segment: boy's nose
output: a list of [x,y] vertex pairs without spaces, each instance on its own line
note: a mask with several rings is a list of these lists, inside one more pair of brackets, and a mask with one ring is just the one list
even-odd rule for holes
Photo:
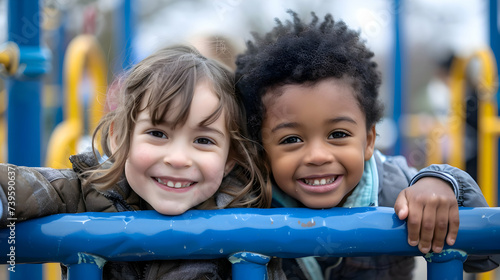
[[322,165],[324,164],[333,162],[334,158],[334,157],[330,150],[325,146],[329,144],[327,143],[321,143],[321,141],[314,141],[316,142],[311,142],[309,143],[306,155],[304,157],[305,163],[309,165]]

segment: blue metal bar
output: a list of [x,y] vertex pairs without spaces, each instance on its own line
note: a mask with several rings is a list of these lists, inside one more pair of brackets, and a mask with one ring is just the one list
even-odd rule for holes
[[[55,262],[70,264],[79,263],[80,259],[79,253],[91,254],[112,261],[128,261],[168,259],[193,259],[224,258],[241,251],[258,253],[264,255],[290,258],[308,256],[364,256],[384,254],[401,255],[421,255],[417,248],[408,245],[406,226],[405,222],[398,219],[392,208],[378,207],[318,210],[308,209],[230,209],[203,211],[191,210],[179,216],[164,216],[153,211],[110,213],[86,213],[66,215],[59,214],[16,224],[16,263]],[[461,208],[460,213],[461,224],[456,243],[452,248],[472,254],[500,254],[500,212],[500,208]],[[8,252],[10,246],[7,241],[10,234],[9,229],[0,230],[0,252]],[[9,259],[5,254],[0,254],[0,261],[5,263]]]

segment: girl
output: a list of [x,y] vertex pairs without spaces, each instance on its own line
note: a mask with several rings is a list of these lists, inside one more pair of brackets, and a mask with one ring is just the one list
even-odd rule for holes
[[[159,50],[136,65],[124,80],[117,96],[117,108],[102,119],[93,136],[94,141],[100,134],[102,147],[107,159],[101,163],[94,152],[71,156],[73,170],[16,167],[16,201],[24,201],[17,206],[15,216],[18,221],[59,213],[131,211],[153,209],[165,215],[179,215],[190,209],[215,209],[229,207],[269,207],[271,191],[254,165],[254,148],[244,137],[244,124],[238,98],[234,93],[234,81],[231,72],[216,62],[202,56],[193,48],[178,46]],[[173,261],[141,263],[107,263],[104,268],[104,279],[225,279],[230,276],[228,260],[204,260],[200,261]],[[0,183],[3,192],[7,194],[8,169],[12,170],[12,165],[0,164]],[[7,220],[7,202],[4,195],[0,195],[3,207],[1,222],[4,227]]]

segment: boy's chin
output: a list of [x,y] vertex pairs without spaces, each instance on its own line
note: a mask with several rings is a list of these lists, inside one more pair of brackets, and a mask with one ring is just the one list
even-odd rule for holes
[[304,200],[299,200],[305,207],[313,209],[326,209],[335,207],[339,206],[339,203],[341,202],[333,201],[326,201],[310,200],[306,200],[302,199]]

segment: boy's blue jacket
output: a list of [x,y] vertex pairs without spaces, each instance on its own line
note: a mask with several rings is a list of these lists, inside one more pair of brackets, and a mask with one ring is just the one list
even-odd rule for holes
[[[438,177],[449,182],[453,187],[459,206],[470,207],[488,207],[487,203],[478,185],[469,174],[457,168],[447,165],[432,165],[419,171],[414,168],[408,166],[406,159],[401,156],[385,156],[377,149],[371,159],[366,162],[363,177],[344,206],[354,207],[373,206],[379,206],[394,207],[397,196],[405,188],[412,185],[417,180],[426,176]],[[330,258],[316,258],[310,257],[298,259],[283,259],[283,270],[290,279],[404,279],[411,279],[414,266],[414,257],[400,256],[385,256]],[[484,272],[498,267],[500,260],[499,256],[468,256],[463,269],[467,272]],[[273,207],[301,207],[299,202],[286,195],[277,187],[273,185]]]

